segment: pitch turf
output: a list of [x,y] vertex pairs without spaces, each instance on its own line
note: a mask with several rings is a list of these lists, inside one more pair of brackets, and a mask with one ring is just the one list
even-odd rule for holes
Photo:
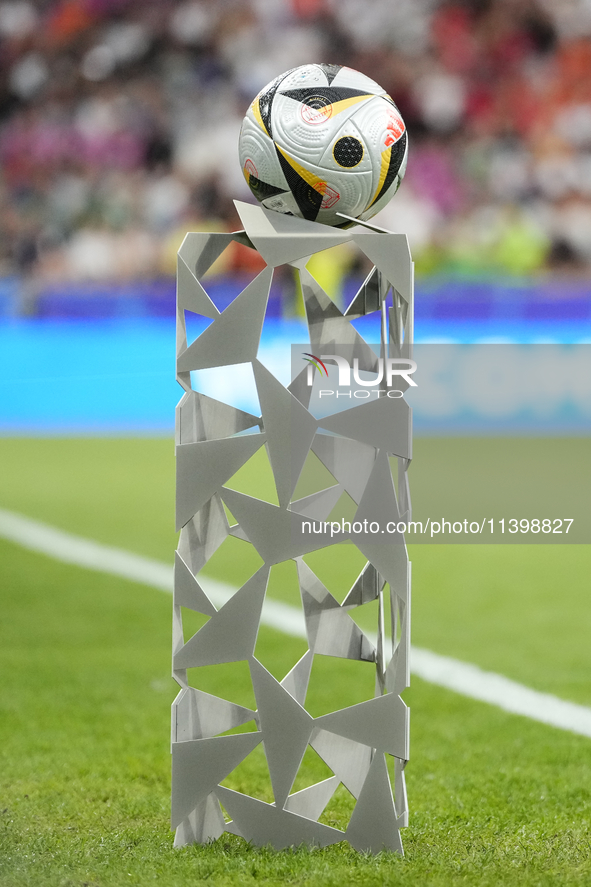
[[[14,887],[25,885],[216,884],[424,884],[557,885],[590,883],[591,748],[589,741],[477,703],[416,680],[404,698],[412,706],[411,761],[407,770],[412,825],[403,833],[406,856],[363,857],[341,845],[324,850],[281,852],[253,848],[228,835],[211,846],[174,851],[167,821],[169,793],[168,719],[175,688],[170,678],[170,597],[153,589],[54,562],[0,542],[2,568],[0,774],[0,884]],[[591,559],[589,547],[414,546],[414,641],[420,645],[483,665],[528,684],[591,705],[588,585]],[[98,540],[169,561],[176,540],[171,528],[173,477],[172,447],[170,441],[62,440],[0,441],[0,505]],[[270,667],[298,655],[301,641],[261,629],[260,647]],[[328,660],[335,706],[346,704],[345,694],[366,692],[349,674],[346,686],[339,679],[340,662]],[[437,441],[417,441],[417,458],[439,458]],[[343,820],[346,798],[330,806],[328,815],[336,825]],[[464,458],[475,458],[475,442],[465,441]],[[228,578],[235,566],[221,563],[217,571]],[[265,791],[264,772],[251,773]],[[574,442],[570,458],[584,451]]]

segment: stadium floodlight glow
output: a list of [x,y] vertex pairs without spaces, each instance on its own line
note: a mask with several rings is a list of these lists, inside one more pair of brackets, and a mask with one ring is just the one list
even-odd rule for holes
[[[175,567],[173,631],[173,676],[181,688],[172,706],[172,823],[176,846],[216,839],[225,831],[277,849],[300,844],[326,846],[344,840],[360,851],[378,853],[384,849],[402,853],[400,830],[408,821],[404,770],[409,754],[409,712],[400,695],[409,684],[410,624],[410,565],[403,534],[376,536],[374,529],[411,520],[407,473],[411,457],[411,412],[402,395],[412,383],[413,273],[407,238],[366,224],[333,228],[305,216],[235,202],[244,228],[234,233],[187,233],[178,255],[177,340],[177,379],[185,392],[177,408],[177,527],[180,531]],[[310,336],[290,386],[284,386],[260,360],[259,347],[274,268],[289,262],[299,276]],[[301,601],[309,648],[284,675],[276,676],[262,663],[256,641],[271,572],[290,563]],[[304,90],[302,121],[318,128],[334,114],[340,155],[351,166],[356,145],[341,131],[350,106],[374,114],[376,96],[355,88],[353,72],[333,66],[304,66],[309,76],[329,78],[320,103]],[[310,256],[339,243],[355,244],[375,265],[343,314],[305,267]],[[375,697],[313,717],[305,705],[323,657],[332,657],[375,674]],[[317,410],[309,375],[326,383],[327,364],[337,355],[359,372],[381,374],[374,387],[384,393],[395,375],[399,398],[376,397],[331,414]],[[267,266],[220,314],[200,280],[233,240],[257,250]],[[200,570],[227,544],[247,544],[260,565],[218,610],[200,584]],[[238,378],[250,364],[260,406],[260,418],[192,389],[192,371],[235,365]],[[337,597],[330,592],[307,557],[313,552],[342,559],[344,545],[356,547],[366,564]],[[274,502],[245,494],[233,479],[262,455],[274,480]],[[333,510],[345,499],[354,509],[353,523],[374,528],[365,535],[334,531]],[[321,820],[343,790],[355,800],[348,824],[342,829]],[[381,339],[379,356],[351,321],[374,313]],[[318,755],[329,770],[328,778],[302,785],[306,754]],[[263,761],[270,781],[262,798],[250,794],[249,761],[259,768]],[[211,323],[189,346],[187,339],[185,311],[210,319]],[[377,609],[376,638],[368,636],[353,617],[363,606]],[[392,159],[392,140],[382,161],[389,186],[377,191],[379,204],[400,171]],[[297,489],[312,459],[324,473],[305,494]],[[215,688],[232,699],[203,692],[203,667],[208,675],[220,674]],[[241,701],[229,691],[228,668],[241,675],[231,689],[249,685]],[[186,608],[200,615],[201,627],[187,638]],[[257,106],[263,127],[273,120],[270,108]],[[295,102],[290,80],[280,101]],[[313,200],[317,211],[335,197],[324,187],[331,200]],[[390,115],[394,104],[380,98]],[[307,532],[312,521],[320,530]]]

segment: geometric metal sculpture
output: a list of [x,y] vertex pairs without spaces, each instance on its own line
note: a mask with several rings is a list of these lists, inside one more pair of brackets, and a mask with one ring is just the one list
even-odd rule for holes
[[[413,331],[413,273],[406,237],[368,226],[338,229],[236,202],[245,230],[228,234],[187,234],[178,254],[177,378],[185,392],[177,408],[177,528],[181,531],[175,565],[173,644],[173,675],[181,689],[172,706],[172,827],[176,829],[175,846],[212,840],[226,831],[278,848],[302,844],[325,846],[345,839],[360,851],[403,850],[399,832],[408,818],[403,768],[408,760],[408,709],[399,695],[409,684],[410,608],[410,566],[403,535],[395,528],[410,517],[407,471],[411,456],[411,413],[402,396],[409,378],[398,377],[399,398],[375,396],[347,409],[319,416],[310,404],[319,372],[305,364],[286,388],[259,360],[259,345],[274,268],[289,262],[299,273],[310,335],[309,351],[338,369],[340,348],[360,372],[374,373],[380,359],[410,359]],[[295,564],[309,648],[288,673],[277,678],[259,660],[255,648],[270,572],[286,562]],[[375,697],[313,718],[305,705],[313,662],[324,655],[358,662],[375,672]],[[354,242],[375,266],[343,314],[304,268],[312,254],[343,242]],[[220,314],[201,282],[202,275],[233,240],[258,250],[267,266]],[[218,610],[201,587],[199,573],[221,546],[233,539],[252,547],[260,565]],[[191,371],[235,365],[237,374],[251,371],[262,412],[258,417],[192,389]],[[338,557],[343,545],[355,544],[366,564],[338,601],[310,566],[308,554],[326,547]],[[190,685],[187,669],[222,668],[229,663],[246,663],[255,704],[239,704]],[[261,800],[227,785],[238,768],[263,749],[274,799]],[[274,503],[237,491],[233,477],[258,454],[267,458],[277,494]],[[319,820],[341,784],[356,802],[344,832]],[[311,748],[329,768],[329,777],[297,790],[293,787],[305,753]],[[346,498],[353,509],[353,525],[378,524],[380,533],[329,530],[336,503]],[[309,460],[314,458],[332,478],[331,485],[300,497],[296,488]],[[375,312],[382,335],[380,353],[372,349],[355,328],[354,321]],[[351,615],[372,602],[377,610],[376,638],[365,633]],[[185,311],[210,319],[210,325],[188,346]],[[183,632],[183,607],[201,616],[205,623],[188,638]],[[388,395],[386,375],[372,393]],[[319,532],[305,532],[311,522]]]

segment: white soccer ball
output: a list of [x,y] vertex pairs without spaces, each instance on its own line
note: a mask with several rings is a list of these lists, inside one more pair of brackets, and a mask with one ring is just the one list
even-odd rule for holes
[[326,64],[311,64],[298,67],[279,76],[264,88],[254,100],[243,121],[239,142],[240,161],[246,180],[255,196],[265,208],[338,227],[348,227],[351,223],[343,215],[366,221],[384,207],[398,189],[407,164],[407,137],[405,125],[395,103],[376,82],[351,68]]

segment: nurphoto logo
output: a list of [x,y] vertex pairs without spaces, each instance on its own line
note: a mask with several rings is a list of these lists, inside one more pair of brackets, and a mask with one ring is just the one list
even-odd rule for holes
[[[354,357],[352,364],[343,356],[334,354],[318,356],[305,352],[304,360],[308,362],[307,379],[307,386],[312,387],[314,383],[314,369],[318,370],[321,376],[329,377],[326,362],[338,366],[338,387],[345,390],[319,389],[319,398],[334,396],[364,399],[370,398],[372,393],[379,397],[384,395],[391,398],[403,398],[404,392],[393,387],[395,380],[402,378],[409,386],[417,387],[417,383],[411,378],[417,367],[416,361],[405,358],[393,358],[389,357],[377,359],[377,371],[372,378],[361,378],[358,359]],[[360,387],[352,388],[351,373],[353,377],[353,383]],[[385,388],[382,384],[385,380]]]

